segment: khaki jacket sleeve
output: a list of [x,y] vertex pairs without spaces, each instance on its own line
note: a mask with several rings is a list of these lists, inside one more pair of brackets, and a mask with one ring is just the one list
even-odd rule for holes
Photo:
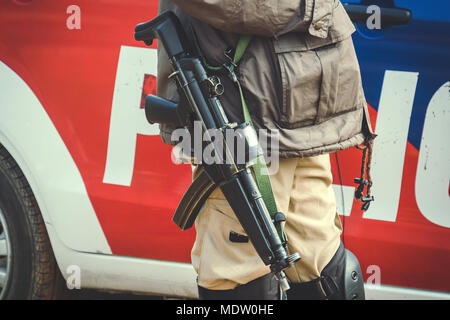
[[251,34],[271,37],[281,35],[292,31],[301,32],[308,32],[312,35],[322,38],[327,36],[329,26],[332,24],[332,14],[335,2],[339,0],[173,0],[174,3],[182,10],[192,16],[222,31],[244,34]]

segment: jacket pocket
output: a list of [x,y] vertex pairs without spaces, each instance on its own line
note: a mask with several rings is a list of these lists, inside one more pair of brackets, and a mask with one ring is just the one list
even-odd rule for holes
[[314,123],[320,123],[325,121],[334,116],[358,109],[364,105],[364,96],[362,86],[359,66],[351,37],[326,47],[316,50],[316,52],[321,64],[321,84],[320,88],[317,117]]
[[[295,42],[291,42],[291,47],[290,47],[275,46],[276,58],[279,64],[279,69],[281,81],[281,94],[282,100],[280,103],[281,108],[280,123],[283,127],[291,128],[310,125],[314,123],[317,115],[320,95],[319,97],[321,82],[321,64],[318,56],[314,50],[304,50],[303,45],[293,46]],[[297,34],[288,35],[292,37],[298,36]]]
[[359,68],[351,37],[341,41],[325,44],[318,48],[311,49],[299,34],[291,33],[275,41],[274,49],[280,67],[282,99],[280,103],[281,108],[280,125],[286,128],[294,128],[316,124],[323,122],[334,116],[360,108],[363,104],[364,98],[362,88]]

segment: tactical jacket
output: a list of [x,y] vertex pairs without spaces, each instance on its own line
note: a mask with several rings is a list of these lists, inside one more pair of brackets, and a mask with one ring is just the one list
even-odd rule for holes
[[[279,131],[279,151],[281,157],[302,157],[337,151],[359,144],[372,133],[360,76],[360,71],[351,36],[355,29],[339,0],[256,0],[252,1],[234,0],[160,0],[159,12],[172,9],[180,19],[192,41],[191,27],[197,35],[199,47],[210,65],[221,65],[227,62],[225,51],[236,47],[240,34],[250,34],[254,36],[237,69],[237,74],[243,88],[244,96],[256,127]],[[221,78],[226,90],[220,98],[229,120],[238,123],[244,121],[238,88],[227,76]],[[168,99],[179,100],[175,84],[167,78],[171,71],[164,48],[158,48],[158,74],[157,95]],[[170,135],[173,128],[161,125],[161,135],[164,142],[171,143]]]

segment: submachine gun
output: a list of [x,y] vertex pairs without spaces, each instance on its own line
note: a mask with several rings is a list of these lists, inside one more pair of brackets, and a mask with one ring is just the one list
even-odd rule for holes
[[176,210],[173,220],[181,229],[185,230],[190,228],[204,202],[217,186],[222,191],[255,249],[265,265],[269,265],[272,272],[278,280],[283,291],[289,290],[289,285],[284,271],[300,259],[300,255],[296,253],[288,255],[285,245],[281,240],[251,170],[255,163],[256,155],[239,164],[233,151],[225,139],[220,145],[223,149],[218,151],[218,145],[208,133],[212,130],[237,130],[249,149],[256,149],[261,152],[255,130],[248,122],[239,125],[229,122],[218,98],[224,89],[217,76],[209,76],[199,57],[195,54],[180,22],[173,12],[168,11],[149,21],[135,26],[135,40],[144,41],[146,45],[151,45],[155,37],[166,51],[174,73],[169,76],[175,79],[181,99],[184,103],[176,103],[151,95],[147,96],[145,108],[147,120],[151,123],[164,123],[182,127],[193,119],[201,122],[202,130],[206,141],[203,145],[211,145],[216,156],[226,155],[228,160],[212,164],[203,164],[200,173],[186,192]]

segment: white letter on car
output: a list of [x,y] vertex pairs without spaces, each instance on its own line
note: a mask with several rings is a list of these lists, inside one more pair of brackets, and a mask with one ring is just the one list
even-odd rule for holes
[[387,221],[395,221],[397,214],[401,189],[404,162],[412,108],[415,94],[418,77],[418,73],[412,72],[403,72],[386,70],[380,100],[376,125],[376,132],[380,135],[374,140],[372,167],[372,175],[374,183],[372,190],[375,200],[368,211],[365,211],[363,217],[373,219]]
[[133,173],[137,135],[159,135],[159,127],[157,124],[151,125],[147,122],[145,115],[145,110],[140,108],[140,102],[144,79],[145,74],[157,75],[157,54],[155,49],[122,46],[120,52],[115,84],[111,115],[106,164],[103,182],[106,183],[126,186],[130,186]]
[[450,137],[450,82],[447,82],[435,93],[430,102],[426,112],[422,137],[415,184],[415,195],[418,207],[423,215],[429,220],[434,223],[444,227],[450,227],[450,198],[448,192],[450,175],[450,144],[447,139]]

